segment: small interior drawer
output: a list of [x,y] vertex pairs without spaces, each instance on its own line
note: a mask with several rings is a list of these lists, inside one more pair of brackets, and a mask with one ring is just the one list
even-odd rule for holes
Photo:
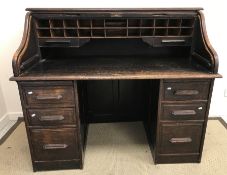
[[45,107],[47,106],[45,105],[50,105],[57,104],[61,106],[65,106],[74,104],[74,94],[73,87],[71,86],[45,86],[29,87],[27,86],[23,88],[24,90],[24,94],[26,102],[27,105],[32,106],[41,105]]
[[34,157],[36,161],[42,161],[59,160],[79,159],[79,154],[78,150],[79,146],[78,142],[77,131],[75,128],[65,128],[61,129],[34,129],[30,130],[31,137],[32,141],[32,146],[34,154]]
[[178,81],[174,82],[164,82],[163,99],[166,100],[208,100],[208,97],[210,85],[210,81]]
[[74,108],[46,108],[42,109],[29,109],[27,110],[28,116],[28,120],[30,125],[55,125],[66,124],[76,125],[76,119],[75,112]]
[[204,120],[206,112],[206,103],[194,103],[192,104],[164,104],[162,105],[162,109],[161,120],[168,120],[172,121],[181,120]]
[[190,153],[199,153],[200,145],[201,138],[202,134],[203,123],[167,123],[165,124],[161,124],[160,131],[160,146],[158,147],[160,155],[161,154]]

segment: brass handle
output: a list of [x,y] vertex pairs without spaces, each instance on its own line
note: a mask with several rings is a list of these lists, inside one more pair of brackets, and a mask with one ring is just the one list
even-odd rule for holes
[[68,145],[66,144],[45,144],[44,146],[43,144],[43,149],[46,150],[59,149],[64,149],[68,147]]
[[192,138],[188,137],[184,137],[186,138],[171,138],[169,141],[169,142],[174,143],[188,143],[192,142]]
[[36,96],[36,99],[39,100],[53,100],[54,99],[59,100],[63,98],[63,96],[61,95],[58,95],[54,96]]
[[188,115],[196,115],[196,111],[194,110],[175,110],[174,112],[173,110],[171,114],[174,116]]
[[110,16],[113,17],[122,17],[122,13],[111,13]]
[[71,40],[66,40],[62,39],[64,40],[46,40],[45,43],[48,44],[70,44],[71,42]]
[[160,42],[165,43],[185,43],[187,41],[183,40],[171,39],[172,40],[168,39],[170,40],[166,39],[164,41],[164,39]]
[[41,116],[37,118],[41,121],[59,121],[64,120],[64,116],[62,115],[51,115],[49,116]]
[[185,95],[198,95],[199,93],[199,91],[197,90],[176,90],[174,93],[174,95],[184,96]]

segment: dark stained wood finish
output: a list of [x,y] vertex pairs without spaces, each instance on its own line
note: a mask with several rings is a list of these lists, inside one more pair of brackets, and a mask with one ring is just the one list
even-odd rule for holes
[[14,76],[9,79],[17,82],[19,89],[22,107],[25,119],[25,123],[34,171],[75,168],[83,168],[84,154],[86,145],[88,123],[97,122],[143,121],[149,143],[155,163],[175,163],[200,162],[201,158],[214,79],[222,76],[218,74],[218,56],[210,44],[206,31],[204,17],[200,8],[124,9],[70,9],[29,8],[25,21],[24,33],[21,44],[13,58],[13,68]]
[[74,91],[73,92],[73,87],[67,86],[54,86],[45,87],[47,86],[33,87],[26,87],[28,86],[24,87],[24,93],[26,101],[26,104],[30,106],[42,105],[45,106],[45,104],[50,104],[48,105],[55,104],[61,104],[65,106],[65,105],[69,104],[74,104],[74,99],[73,95]]
[[30,126],[31,125],[36,126],[55,125],[75,125],[76,123],[75,109],[73,108],[45,108],[47,109],[44,108],[40,109],[29,109],[27,110],[28,114],[28,118]]
[[52,170],[56,170],[73,169],[82,169],[81,161],[78,159],[70,159],[72,160],[68,160],[54,161],[55,160],[47,161],[37,161],[33,162],[33,170],[36,171],[41,171]]
[[197,124],[191,123],[162,123],[160,127],[160,137],[161,135],[160,145],[158,145],[158,153],[161,154],[176,154],[199,153],[200,145],[201,141],[200,141],[202,133],[203,123],[195,123]]
[[[214,78],[221,77],[217,74],[208,74],[204,71],[198,68],[194,67],[187,62],[187,58],[161,58],[153,59],[148,58],[150,57],[143,58],[129,57],[111,58],[105,57],[103,58],[98,58],[82,59],[84,58],[73,60],[72,59],[66,60],[65,59],[59,60],[49,60],[38,64],[30,70],[26,72],[19,77],[12,78],[12,80],[22,81],[29,80],[71,80],[75,79],[80,80],[97,80],[102,79],[106,80],[113,79],[161,79],[184,78]],[[63,70],[59,72],[59,68]],[[171,65],[169,61],[171,59]]]
[[[74,168],[82,168],[83,152],[84,143],[81,142],[80,129],[80,121],[78,101],[78,95],[76,90],[77,86],[77,82],[67,81],[39,81],[33,82],[22,82],[18,83],[20,91],[20,95],[23,106],[23,111],[25,119],[26,128],[29,141],[30,148],[33,166],[33,171]],[[37,96],[37,95],[54,96],[61,94],[62,96],[62,102],[57,99],[40,99],[45,101],[43,102],[37,102],[36,97],[33,103],[28,102],[25,92],[30,92],[31,88],[36,93],[30,94]],[[83,128],[83,132],[86,133],[86,128]]]
[[135,9],[129,8],[26,8],[26,11],[39,12],[43,13],[44,12],[48,13],[55,12],[63,12],[61,13],[68,12],[98,12],[96,13],[103,12],[110,12],[114,11],[127,12],[132,12],[130,13],[137,12],[143,12],[159,11],[163,12],[164,11],[175,11],[179,12],[186,11],[195,11],[202,10],[204,9],[200,7],[197,7],[193,8],[133,8]]
[[174,100],[178,101],[179,100],[207,100],[208,98],[209,90],[210,86],[210,82],[209,80],[207,81],[190,81],[184,82],[186,81],[176,82],[164,82],[164,89],[163,100],[165,101]]
[[64,160],[75,159],[79,159],[79,149],[77,145],[78,145],[78,138],[76,129],[67,128],[64,128],[60,129],[31,129],[32,144],[34,152],[34,156],[37,161]]
[[87,92],[87,119],[89,123],[96,122],[105,122],[134,121],[139,121],[143,120],[143,117],[147,115],[148,107],[147,108],[148,96],[148,81],[146,80],[115,80],[113,81],[110,80],[106,81],[86,81],[87,87],[86,86]]
[[204,120],[205,115],[206,111],[206,103],[191,103],[187,104],[163,104],[162,111],[161,120],[179,121],[180,120]]
[[[172,80],[162,80],[160,84],[160,89],[158,105],[158,115],[156,135],[156,140],[150,143],[152,147],[154,160],[155,163],[176,163],[183,162],[181,163],[192,162],[200,162],[202,152],[201,148],[203,147],[203,139],[200,138],[205,136],[204,128],[207,122],[210,98],[210,92],[213,86],[213,81],[208,79],[198,80],[199,79],[184,80],[174,79]],[[190,98],[173,98],[172,93],[170,93],[169,99],[165,98],[165,91],[172,90],[175,92],[180,89],[184,91],[186,86],[190,90],[198,90],[195,94],[194,91],[187,91],[187,95],[193,96]],[[171,85],[175,88],[167,89],[167,85]],[[202,92],[202,97],[198,92]],[[205,87],[206,90],[200,90]],[[180,91],[180,96],[183,92]],[[199,84],[203,85],[202,88]],[[185,90],[183,93],[185,95]]]

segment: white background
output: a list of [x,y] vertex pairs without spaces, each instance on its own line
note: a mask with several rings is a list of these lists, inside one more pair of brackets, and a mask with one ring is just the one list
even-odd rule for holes
[[226,35],[227,31],[226,27],[227,19],[226,6],[227,2],[223,0],[192,0],[188,1],[184,0],[139,0],[135,1],[131,0],[58,0],[13,0],[2,0],[0,6],[0,79],[0,117],[8,113],[14,113],[16,114],[21,112],[20,102],[17,87],[15,82],[9,82],[9,77],[13,75],[11,64],[13,54],[21,42],[25,15],[25,8],[30,7],[37,7],[80,8],[142,8],[165,7],[203,7],[205,16],[208,35],[211,43],[219,56],[219,71],[223,76],[224,78],[215,80],[215,83],[212,100],[210,112],[209,116],[222,116],[227,122],[227,97],[224,97],[224,90],[227,89],[227,64],[227,47],[226,49],[227,37]]

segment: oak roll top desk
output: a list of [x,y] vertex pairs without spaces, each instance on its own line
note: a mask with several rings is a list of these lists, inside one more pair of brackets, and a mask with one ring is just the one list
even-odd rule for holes
[[220,77],[218,73],[218,58],[208,39],[205,27],[204,16],[200,8],[139,9],[34,9],[27,9],[23,38],[20,46],[13,58],[13,68],[14,76],[10,79],[17,82],[19,90],[34,171],[70,168],[83,168],[83,164],[87,132],[89,123],[100,122],[143,121],[145,129],[153,157],[155,163],[175,163],[200,162],[201,158],[214,79]]

